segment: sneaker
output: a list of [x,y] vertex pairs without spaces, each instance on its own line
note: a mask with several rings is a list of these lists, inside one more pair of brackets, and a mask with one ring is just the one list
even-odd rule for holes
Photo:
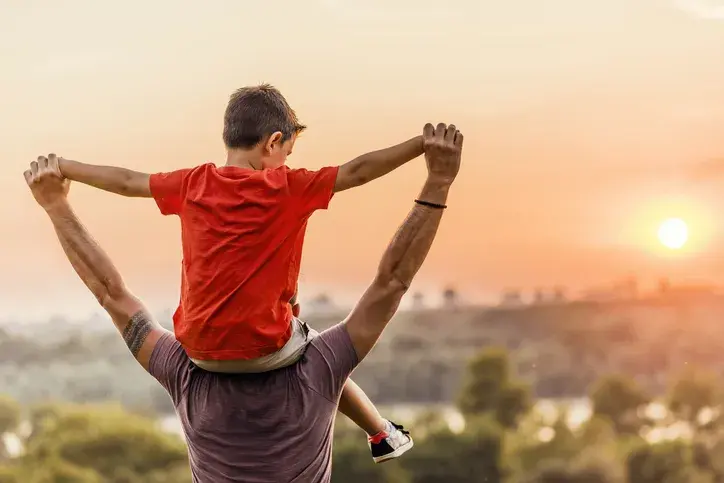
[[373,459],[375,463],[380,463],[397,458],[412,448],[414,443],[408,432],[402,426],[389,421],[392,430],[382,432],[374,437],[370,437],[368,440]]

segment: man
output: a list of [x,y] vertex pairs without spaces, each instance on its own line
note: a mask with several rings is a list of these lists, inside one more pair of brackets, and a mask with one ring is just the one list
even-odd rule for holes
[[391,318],[429,251],[438,229],[450,187],[459,170],[463,136],[454,126],[427,124],[423,134],[428,177],[415,204],[384,253],[374,280],[351,313],[344,321],[322,333],[310,343],[303,358],[297,364],[275,371],[256,374],[228,375],[203,371],[194,365],[171,333],[161,328],[151,317],[141,302],[129,292],[113,263],[84,228],[67,201],[69,182],[60,175],[57,156],[39,157],[24,174],[34,197],[50,218],[62,247],[76,272],[109,314],[135,358],[170,394],[186,436],[194,481],[200,483],[251,482],[330,482],[332,435],[340,393],[351,372],[373,347]]

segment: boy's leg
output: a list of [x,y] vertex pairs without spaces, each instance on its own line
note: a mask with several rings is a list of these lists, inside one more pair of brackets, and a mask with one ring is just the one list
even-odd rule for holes
[[350,419],[370,436],[373,436],[381,432],[386,430],[387,422],[380,414],[374,405],[361,388],[350,379],[348,379],[342,392],[339,404],[339,411]]
[[340,398],[339,411],[341,412],[367,433],[369,446],[374,462],[381,463],[399,457],[413,447],[413,441],[408,432],[403,427],[381,417],[380,413],[361,388],[351,379],[347,379]]

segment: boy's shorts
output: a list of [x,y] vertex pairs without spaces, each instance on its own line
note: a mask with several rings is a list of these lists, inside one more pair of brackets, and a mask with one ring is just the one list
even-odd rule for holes
[[307,345],[319,333],[312,329],[304,322],[294,316],[291,321],[292,327],[292,335],[285,345],[277,352],[259,358],[246,360],[198,360],[192,359],[195,365],[202,369],[210,372],[225,373],[259,373],[271,371],[292,365],[299,361],[305,350]]

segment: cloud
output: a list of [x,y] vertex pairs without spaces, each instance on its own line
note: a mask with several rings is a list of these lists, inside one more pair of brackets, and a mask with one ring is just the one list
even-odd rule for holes
[[724,158],[713,158],[701,162],[693,166],[690,174],[694,181],[706,181],[716,179],[718,180],[724,177]]
[[724,20],[724,0],[672,0],[675,7],[690,15],[700,19],[713,20]]

